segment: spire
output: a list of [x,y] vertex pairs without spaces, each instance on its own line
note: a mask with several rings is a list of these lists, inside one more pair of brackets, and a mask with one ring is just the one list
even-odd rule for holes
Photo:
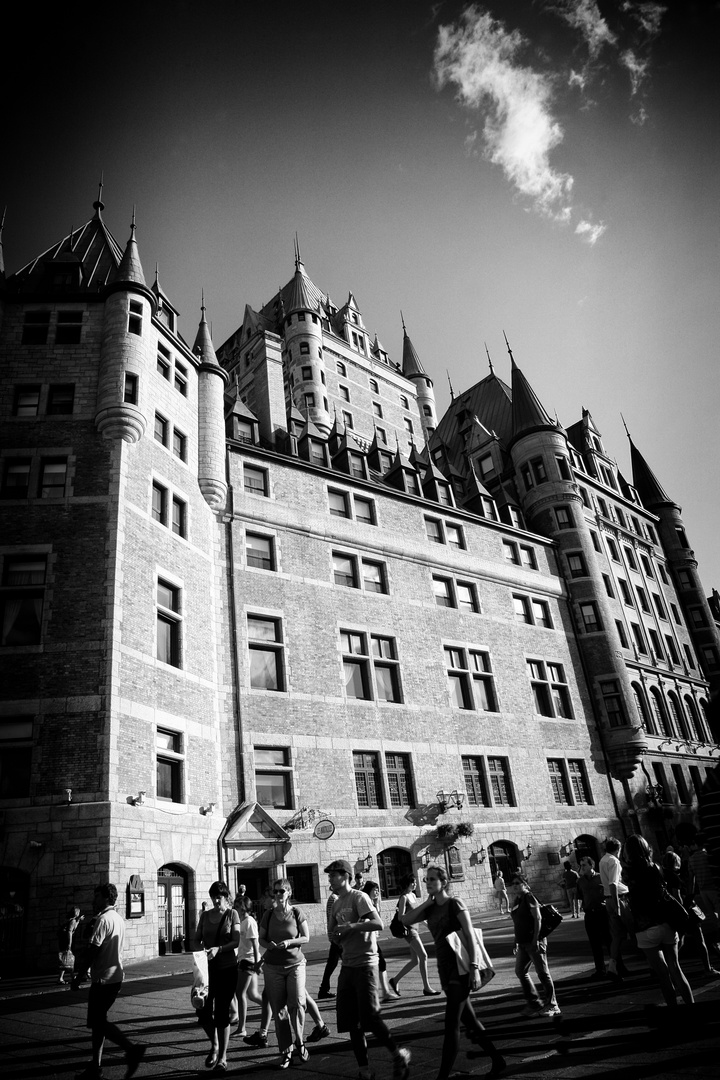
[[206,319],[206,311],[204,299],[204,289],[201,294],[201,317],[196,338],[193,347],[193,353],[201,358],[202,362],[219,367],[212,342],[209,326]]
[[454,401],[454,392],[449,373],[449,369],[446,369],[451,399],[451,401]]
[[514,365],[514,357],[504,330],[503,331],[503,335],[506,345],[507,350],[511,360],[511,366]]
[[135,218],[135,208],[134,205],[131,224],[131,234],[126,246],[123,256],[114,276],[114,282],[133,283],[146,287],[144,275],[135,238],[136,225]]
[[545,428],[556,430],[557,426],[542,404],[527,380],[515,363],[508,344],[508,351],[511,357],[512,377],[512,435],[513,439],[534,430]]
[[[313,298],[309,287],[311,283],[305,271],[301,257],[296,233],[295,242],[295,273],[289,288],[284,314],[288,315],[299,310],[314,312],[316,308],[316,303]],[[279,294],[282,301],[282,289]]]
[[401,318],[403,330],[402,374],[408,378],[418,375],[426,375],[426,372],[408,335],[401,311]]
[[494,370],[487,345],[488,344],[484,343],[489,366],[490,374],[494,376]]
[[677,505],[667,494],[641,454],[635,446],[628,432],[628,438],[630,443],[633,484],[637,491],[644,506],[649,509],[662,504]]
[[98,188],[98,195],[97,200],[92,204],[96,212],[94,216],[96,220],[102,220],[101,214],[105,204],[102,201],[103,179],[103,174],[101,171],[101,175]]
[[294,241],[294,247],[295,265],[296,271],[301,270],[304,274],[304,266],[300,251],[298,235],[296,231]]
[[5,274],[4,269],[3,243],[2,236],[4,227],[6,212],[7,207],[5,207],[2,214],[2,218],[0,220],[0,278],[4,279]]

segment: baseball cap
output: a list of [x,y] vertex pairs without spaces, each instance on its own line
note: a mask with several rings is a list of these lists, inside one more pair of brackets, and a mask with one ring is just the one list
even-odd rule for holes
[[340,859],[332,861],[324,870],[324,873],[339,872],[345,873],[351,876],[352,874],[352,869],[350,864],[347,860]]

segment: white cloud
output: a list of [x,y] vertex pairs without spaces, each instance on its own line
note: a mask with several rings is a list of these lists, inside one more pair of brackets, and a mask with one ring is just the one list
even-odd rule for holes
[[592,247],[605,232],[608,227],[603,223],[594,224],[591,222],[583,219],[576,226],[575,233]]
[[478,135],[477,131],[474,130],[465,138],[464,145],[467,156],[472,157],[476,157],[478,153],[476,146]]
[[643,82],[646,78],[649,62],[640,58],[632,49],[627,49],[621,53],[619,58],[621,63],[627,70],[630,76],[631,84],[631,95],[635,96],[638,92]]
[[621,6],[622,12],[628,14],[635,19],[642,29],[651,39],[659,35],[662,18],[668,9],[667,5],[654,2],[638,2],[638,0],[626,0]]
[[555,170],[550,163],[550,152],[563,140],[563,130],[551,112],[552,84],[549,78],[519,63],[516,57],[526,42],[518,31],[509,31],[487,13],[474,6],[464,10],[459,24],[440,27],[434,58],[435,77],[439,88],[449,84],[455,86],[457,99],[467,107],[484,110],[485,119],[483,131],[484,153],[493,164],[498,164],[519,192],[532,200],[534,209],[556,220],[567,221],[572,211],[568,201],[573,182],[572,176]]
[[605,45],[615,45],[616,37],[601,14],[596,0],[551,0],[546,5],[548,9],[553,11],[573,28],[580,32],[587,46],[591,58],[595,59]]

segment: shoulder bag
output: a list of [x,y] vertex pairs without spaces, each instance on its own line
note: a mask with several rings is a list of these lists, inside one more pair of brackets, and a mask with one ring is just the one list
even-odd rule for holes
[[[468,974],[471,970],[471,964],[470,955],[462,939],[462,931],[457,914],[458,908],[456,899],[452,898],[449,903],[455,903],[455,908],[451,912],[451,917],[458,927],[458,931],[452,931],[446,936],[445,940],[455,954],[458,969],[461,974]],[[489,983],[495,975],[491,959],[484,945],[482,930],[473,926],[472,931],[475,937],[477,952],[478,968],[481,981],[481,990]]]

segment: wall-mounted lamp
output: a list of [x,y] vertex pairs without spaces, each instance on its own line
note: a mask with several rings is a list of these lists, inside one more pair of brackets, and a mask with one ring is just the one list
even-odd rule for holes
[[373,868],[374,862],[372,855],[369,853],[362,862],[363,868],[365,873],[367,873]]
[[421,853],[419,853],[419,863],[421,868],[425,869],[430,863],[430,856],[429,851],[427,848]]
[[212,816],[215,810],[216,804],[215,802],[210,802],[200,807],[200,811],[202,815],[208,816]]
[[33,840],[29,840],[29,847],[35,849],[39,849],[45,846],[43,841]]
[[526,861],[531,858],[533,853],[532,842],[533,841],[529,840],[525,848],[521,852],[522,858]]
[[68,805],[71,804],[72,800],[72,788],[69,788],[65,789],[66,793],[66,802]]
[[461,811],[465,798],[465,793],[456,789],[451,792],[446,792],[442,789],[436,793],[436,797],[440,806],[440,813],[446,813],[448,809],[454,806]]
[[574,850],[574,842],[572,839],[560,847],[560,856],[566,857],[572,854]]
[[655,784],[650,784],[645,790],[645,794],[648,801],[657,805],[662,805],[664,796],[664,787],[659,783]]
[[137,795],[131,799],[132,804],[136,806],[140,806],[145,804],[145,797],[146,793],[144,790],[140,790]]
[[483,864],[486,860],[487,856],[487,852],[484,846],[481,845],[481,847],[475,851],[471,853],[471,857],[474,857],[479,864]]

